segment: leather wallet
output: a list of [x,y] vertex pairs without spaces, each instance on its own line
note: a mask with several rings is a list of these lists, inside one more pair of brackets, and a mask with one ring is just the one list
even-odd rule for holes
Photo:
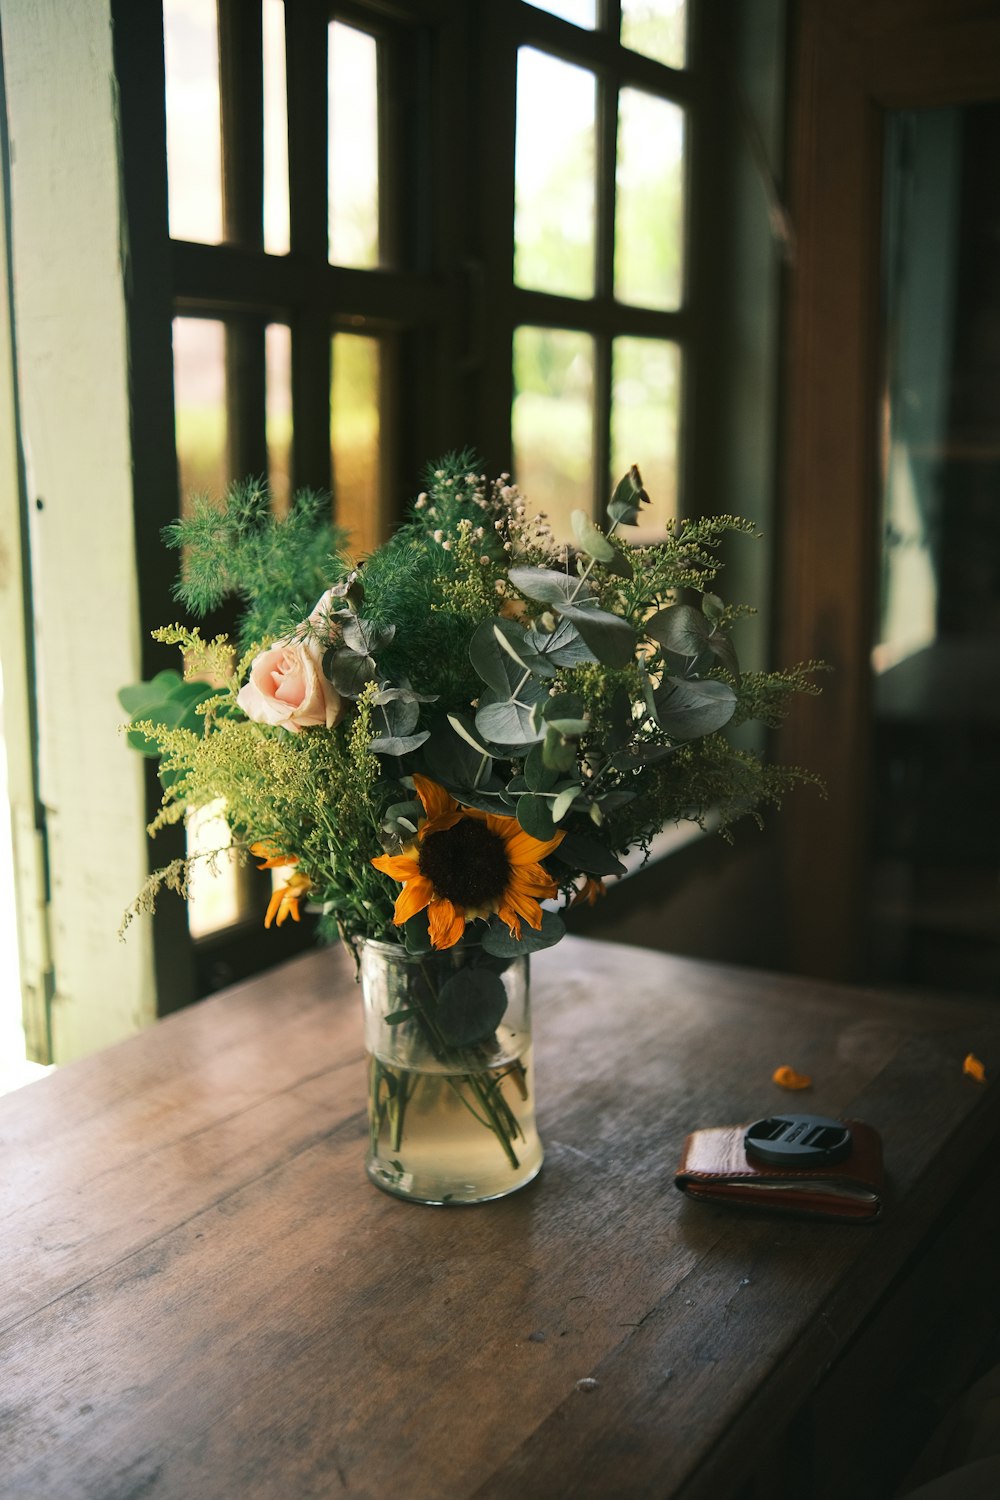
[[884,1184],[881,1137],[864,1121],[844,1121],[851,1131],[851,1153],[833,1165],[780,1167],[756,1162],[749,1158],[744,1143],[746,1124],[700,1129],[688,1135],[674,1184],[690,1198],[801,1215],[866,1222],[874,1221],[882,1211]]

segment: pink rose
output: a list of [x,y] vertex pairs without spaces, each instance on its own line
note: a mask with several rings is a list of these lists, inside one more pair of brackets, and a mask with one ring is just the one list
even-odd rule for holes
[[303,728],[322,725],[331,729],[344,715],[347,705],[322,672],[323,648],[314,636],[304,639],[293,638],[279,643],[258,655],[252,662],[249,679],[239,692],[237,702],[250,719],[264,724],[279,724],[291,732],[298,732]]

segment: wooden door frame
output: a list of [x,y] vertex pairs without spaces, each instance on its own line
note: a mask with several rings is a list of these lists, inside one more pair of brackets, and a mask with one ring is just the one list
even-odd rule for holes
[[821,658],[833,666],[820,699],[800,703],[781,736],[781,758],[817,770],[827,782],[827,799],[801,794],[782,818],[782,906],[790,970],[852,980],[862,974],[871,727],[871,655],[878,537],[877,407],[880,351],[879,293],[883,114],[887,109],[936,107],[1000,98],[1000,0],[792,0],[790,11],[789,200],[796,231],[796,259],[787,279],[777,641],[780,661]]

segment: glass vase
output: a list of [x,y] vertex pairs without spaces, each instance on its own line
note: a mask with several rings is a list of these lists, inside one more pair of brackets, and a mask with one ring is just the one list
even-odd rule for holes
[[543,1154],[535,1123],[530,1017],[528,957],[495,958],[473,944],[412,956],[400,945],[368,940],[358,944],[368,1070],[369,1142],[365,1168],[376,1185],[397,1196],[437,1205],[481,1202],[509,1194],[530,1182],[540,1170]]

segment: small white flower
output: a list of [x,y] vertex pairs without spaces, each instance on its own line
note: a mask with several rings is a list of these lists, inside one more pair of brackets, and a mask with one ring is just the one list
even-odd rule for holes
[[415,503],[415,508],[422,509],[428,504],[428,496],[426,492],[421,492],[418,496]]
[[442,542],[442,546],[443,550],[450,551],[452,548],[452,543],[451,539],[447,539]]
[[439,469],[435,471],[435,478],[440,479],[444,478],[444,471]]
[[444,533],[441,529],[433,531],[433,539],[436,543],[443,544],[444,538]]

